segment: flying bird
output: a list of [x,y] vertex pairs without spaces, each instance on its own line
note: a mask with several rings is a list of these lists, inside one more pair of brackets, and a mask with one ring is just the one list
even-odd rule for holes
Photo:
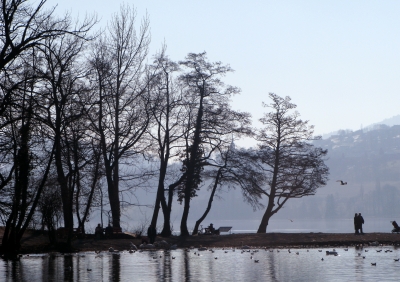
[[338,180],[335,182],[340,182],[340,185],[347,185],[347,182],[343,182],[342,180]]

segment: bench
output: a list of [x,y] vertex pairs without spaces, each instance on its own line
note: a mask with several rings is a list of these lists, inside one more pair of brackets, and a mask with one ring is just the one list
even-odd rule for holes
[[113,227],[113,234],[122,233],[122,228],[118,227]]
[[204,234],[208,235],[217,234],[215,235],[220,235],[221,232],[228,232],[233,228],[231,227],[221,227],[217,229],[215,229],[212,231],[211,232],[210,228],[204,228],[205,232]]
[[232,228],[233,227],[221,227],[217,230],[220,234],[222,232],[230,232]]
[[[56,233],[59,238],[67,238],[69,233],[69,229],[64,227],[59,227],[61,228],[58,228]],[[73,228],[72,232],[72,236],[74,237],[78,237],[79,238],[83,236],[83,233],[81,229],[79,228]]]

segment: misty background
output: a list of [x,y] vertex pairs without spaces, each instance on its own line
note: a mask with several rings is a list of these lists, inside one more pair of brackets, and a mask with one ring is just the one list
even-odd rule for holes
[[[364,231],[369,232],[390,232],[392,228],[390,221],[395,220],[400,220],[400,114],[356,131],[348,130],[340,130],[324,135],[321,140],[315,141],[315,145],[328,149],[328,155],[326,163],[330,169],[329,181],[326,186],[318,189],[316,195],[297,199],[290,199],[280,211],[271,218],[268,232],[353,232],[353,214],[361,212],[365,220]],[[210,223],[217,227],[222,226],[233,226],[233,232],[255,232],[265,210],[255,210],[244,201],[240,190],[233,189],[229,190],[225,187],[219,191],[208,216],[203,222],[204,227]],[[125,209],[121,221],[127,230],[133,231],[150,223],[156,192],[156,182],[153,187],[136,189],[134,193],[139,206],[132,206]],[[207,188],[209,183],[205,182],[192,202],[188,223],[189,228],[193,227],[195,221],[204,213],[210,192]],[[183,207],[175,199],[171,220],[174,231],[178,231]],[[94,226],[100,218],[95,213],[88,227]],[[345,181],[348,185],[340,185],[339,179]],[[135,204],[135,198],[129,199]],[[161,229],[161,219],[158,223]]]
[[[261,116],[261,101],[266,102],[268,92],[274,92],[282,96],[290,96],[297,105],[303,119],[315,125],[315,132],[324,136],[316,145],[328,149],[328,159],[326,163],[330,169],[330,181],[313,196],[290,200],[271,220],[271,231],[288,231],[310,225],[303,230],[327,231],[352,230],[352,219],[355,212],[362,212],[368,226],[374,220],[382,222],[384,230],[391,230],[390,221],[400,217],[399,198],[399,131],[400,119],[398,107],[400,101],[398,76],[400,63],[399,49],[400,45],[400,3],[396,1],[334,1],[330,2],[312,1],[305,3],[301,1],[219,1],[185,2],[174,1],[138,1],[134,3],[139,18],[147,14],[150,21],[152,42],[149,53],[153,53],[166,43],[168,53],[172,59],[180,59],[189,52],[201,52],[206,50],[210,59],[228,63],[237,71],[226,78],[226,83],[241,87],[243,94],[234,98],[233,103],[235,107],[252,113],[254,122]],[[251,206],[244,202],[240,190],[221,189],[210,213],[202,224],[232,225],[234,230],[256,230],[264,210],[253,210]],[[131,205],[124,208],[121,221],[125,229],[132,230],[149,223],[156,195],[156,184],[147,183],[147,187],[137,187],[127,200]],[[68,1],[49,0],[49,6],[57,5],[57,11],[63,15],[66,11],[77,17],[96,12],[104,25],[118,9],[123,0],[109,1],[102,0]],[[208,199],[208,184],[204,183],[196,198],[192,202],[189,217],[189,226],[193,226],[204,210]],[[171,219],[174,230],[178,230],[182,208],[175,200]],[[88,231],[100,221],[99,212],[95,211],[88,225]],[[244,140],[238,146],[254,146],[254,142]],[[349,184],[341,186],[337,180],[343,180]],[[103,222],[107,223],[107,213],[103,213]]]

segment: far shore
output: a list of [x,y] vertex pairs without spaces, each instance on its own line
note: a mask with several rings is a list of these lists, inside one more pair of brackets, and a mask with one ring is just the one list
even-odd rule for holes
[[[248,233],[219,235],[204,235],[183,237],[179,236],[173,236],[166,238],[158,236],[155,242],[165,241],[170,245],[175,245],[179,248],[201,247],[212,248],[241,248],[244,246],[255,248],[324,248],[339,247],[365,246],[378,244],[383,246],[388,245],[400,246],[400,234],[394,233],[369,233],[362,235],[356,235],[353,233],[267,233],[265,234]],[[74,252],[108,251],[110,247],[118,251],[129,250],[131,243],[138,246],[142,243],[142,239],[137,237],[133,234],[124,232],[109,239],[95,239],[93,235],[85,235],[84,238],[74,238],[72,246]],[[57,245],[51,245],[46,234],[38,231],[29,231],[24,237],[22,241],[20,253],[39,253],[58,252],[62,251],[62,241]],[[0,228],[0,241],[2,237],[2,228]]]

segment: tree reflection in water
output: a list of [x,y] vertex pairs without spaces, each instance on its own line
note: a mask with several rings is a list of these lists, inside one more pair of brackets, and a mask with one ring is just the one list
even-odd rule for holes
[[109,281],[114,281],[116,282],[121,280],[120,274],[121,276],[121,271],[120,254],[118,253],[115,254],[112,254],[111,259],[111,269],[110,274]]
[[[336,248],[340,256],[325,256],[321,261],[321,252],[314,248],[306,249],[298,249],[291,253],[284,250],[271,252],[262,250],[254,253],[216,249],[214,253],[210,251],[203,251],[199,255],[185,250],[163,251],[148,251],[131,254],[127,252],[114,253],[104,252],[98,255],[93,252],[73,254],[62,254],[24,255],[18,260],[0,260],[0,281],[117,281],[276,281],[331,281],[333,276],[339,280],[352,281],[364,280],[379,281],[398,280],[397,270],[400,265],[392,260],[400,256],[400,249],[393,246],[385,246],[392,252],[375,252],[372,246],[365,259],[357,253],[361,251],[351,247],[346,251],[340,248]],[[371,262],[377,262],[377,267],[371,267]]]

